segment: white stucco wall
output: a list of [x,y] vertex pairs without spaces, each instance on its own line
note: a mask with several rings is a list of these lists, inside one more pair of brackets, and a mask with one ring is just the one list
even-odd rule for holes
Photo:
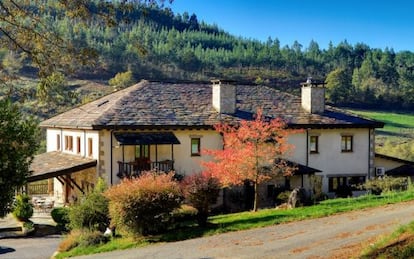
[[[96,159],[98,160],[98,166],[99,164],[99,132],[91,130],[84,130],[62,129],[47,129],[46,136],[46,148],[47,152],[58,151],[70,154]],[[63,192],[64,187],[61,182],[54,178],[54,195],[58,202],[63,202],[64,197]],[[73,142],[72,146],[72,150],[65,150],[65,136],[72,136]],[[90,152],[88,143],[89,139],[92,139],[92,153],[89,157]],[[80,139],[80,153],[78,153],[78,136]],[[58,150],[58,134],[60,141],[60,150]]]
[[387,171],[396,168],[405,164],[405,163],[393,160],[379,157],[375,157],[375,167],[384,167],[385,171]]
[[[62,129],[47,129],[47,152],[56,151],[60,151],[71,154],[98,159],[99,155],[99,132],[91,130],[84,130]],[[73,145],[72,150],[65,150],[65,136],[71,136],[73,140]],[[90,157],[89,154],[88,139],[92,139],[92,154]],[[60,137],[60,150],[56,149],[58,148],[58,134]],[[80,138],[80,153],[78,153],[78,138]]]
[[[289,143],[296,145],[293,152],[289,157],[291,160],[313,168],[323,171],[317,174],[323,176],[323,192],[328,193],[328,178],[339,176],[364,176],[368,177],[369,167],[369,129],[322,129],[318,130],[305,130],[298,134],[293,135],[289,137]],[[353,136],[353,152],[341,152],[341,135],[348,135]],[[307,149],[307,136],[316,135],[319,141],[318,148],[318,153],[312,155]]]
[[[322,176],[323,192],[328,193],[328,178],[338,176],[368,176],[369,168],[369,129],[322,129],[318,130],[306,130],[289,136],[289,141],[294,147],[288,159],[323,171],[317,175]],[[77,137],[81,137],[81,143],[84,144],[79,155],[85,156],[89,138],[93,138],[93,158],[98,160],[97,174],[106,179],[109,184],[115,184],[119,182],[118,171],[118,161],[128,162],[135,160],[135,146],[121,146],[112,135],[112,131],[106,130],[99,131],[47,129],[47,152],[56,150],[57,133],[61,135],[61,150],[68,153],[77,154]],[[181,144],[174,146],[174,166],[177,173],[186,175],[201,171],[200,160],[208,159],[206,155],[197,156],[191,156],[191,137],[201,138],[201,149],[222,149],[221,137],[215,130],[178,130],[173,132]],[[150,150],[151,161],[171,159],[171,145],[158,145],[158,155],[156,159],[154,144]],[[353,135],[353,152],[341,152],[341,135]],[[307,148],[307,136],[318,135],[319,142],[317,154],[310,154]],[[65,135],[73,136],[73,151],[65,151]],[[55,181],[55,186],[61,186],[60,182]]]
[[[174,153],[172,158],[171,145],[157,145],[157,156],[155,144],[150,146],[150,158],[153,163],[156,160],[161,161],[174,159],[174,168],[177,173],[186,175],[202,171],[199,161],[208,159],[208,157],[204,155],[198,156],[191,156],[191,138],[200,138],[200,146],[201,150],[206,149],[222,149],[221,137],[215,130],[178,130],[173,132],[181,144],[173,145]],[[112,183],[116,185],[120,180],[118,176],[118,161],[122,161],[127,162],[134,161],[135,157],[135,146],[125,146],[119,145],[115,138],[112,136]],[[106,145],[104,150],[101,150],[105,155],[100,158],[110,162],[110,156],[111,150],[110,145]],[[111,140],[111,131],[106,131],[101,134],[101,140],[108,141],[109,144]],[[106,165],[102,170],[105,170],[107,175],[110,175],[110,166]]]

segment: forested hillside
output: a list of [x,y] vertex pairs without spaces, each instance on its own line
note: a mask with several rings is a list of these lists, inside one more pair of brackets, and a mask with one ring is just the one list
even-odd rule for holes
[[[32,7],[50,26],[64,38],[70,40],[75,48],[87,49],[98,57],[94,60],[85,64],[71,64],[72,70],[51,74],[36,88],[24,86],[14,75],[33,77],[37,72],[24,52],[3,46],[0,50],[1,69],[0,78],[7,78],[7,84],[13,84],[13,88],[3,88],[2,94],[12,95],[17,101],[22,98],[31,99],[37,96],[46,96],[50,102],[57,100],[66,104],[74,105],[93,97],[85,97],[85,92],[80,92],[76,84],[67,85],[64,78],[99,80],[105,83],[118,73],[129,71],[136,81],[142,79],[172,81],[190,80],[205,81],[215,78],[231,79],[247,83],[261,83],[291,91],[297,91],[300,83],[310,76],[317,79],[326,80],[328,100],[335,105],[345,106],[408,109],[414,108],[414,53],[406,51],[396,53],[391,49],[373,49],[363,43],[352,45],[344,41],[335,46],[331,43],[327,49],[321,49],[316,41],[304,46],[297,41],[288,46],[281,46],[277,38],[270,38],[265,42],[232,36],[215,25],[206,24],[195,14],[175,14],[167,8],[134,4],[127,9],[111,10],[118,14],[113,27],[96,19],[89,19],[86,24],[64,15],[54,1],[45,1],[41,9],[37,6]],[[92,0],[90,8],[95,8]]]

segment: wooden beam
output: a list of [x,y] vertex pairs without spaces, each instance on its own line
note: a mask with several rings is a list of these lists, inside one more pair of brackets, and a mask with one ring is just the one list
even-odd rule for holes
[[[82,194],[86,194],[85,193],[81,187],[76,183],[76,181],[70,177],[69,178],[69,179],[73,185],[77,187],[80,192],[81,190]],[[72,189],[74,189],[73,186]]]

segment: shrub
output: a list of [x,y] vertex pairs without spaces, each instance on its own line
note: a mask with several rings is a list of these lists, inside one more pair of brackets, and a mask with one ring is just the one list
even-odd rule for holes
[[13,208],[13,212],[14,217],[20,221],[26,222],[27,221],[33,216],[33,206],[30,202],[30,198],[29,196],[25,194],[20,194],[22,195],[17,195],[16,198]]
[[102,194],[106,189],[106,185],[103,179],[99,178],[96,186],[93,191],[88,194],[81,199],[78,203],[70,207],[69,214],[69,227],[72,229],[79,229],[86,228],[90,230],[97,230],[104,231],[109,224],[109,218],[108,199]]
[[139,178],[129,179],[125,179],[119,184],[110,188],[105,194],[109,201],[109,212],[112,220],[112,224],[116,226],[118,230],[122,230],[134,235],[140,234],[144,235],[158,233],[166,229],[171,218],[171,212],[180,206],[182,199],[182,194],[177,182],[173,180],[173,173],[163,174],[158,174],[151,172],[144,172]]
[[78,246],[79,244],[79,238],[82,232],[80,231],[82,230],[74,230],[69,233],[69,234],[65,236],[65,238],[60,242],[57,250],[60,252],[65,252],[70,250]]
[[67,207],[55,207],[51,212],[51,216],[53,220],[57,223],[57,225],[56,227],[60,230],[66,230],[67,227],[70,221],[69,220],[69,213],[70,209]]
[[335,196],[338,198],[346,198],[351,197],[353,196],[352,189],[349,185],[339,185],[335,192]]
[[174,210],[171,214],[172,219],[174,223],[178,223],[191,220],[195,220],[198,212],[197,209],[189,205],[183,204],[182,206],[177,209]]
[[127,87],[131,85],[135,82],[132,71],[129,70],[129,71],[117,73],[113,78],[108,81],[110,82],[108,82],[110,86],[123,88]]
[[283,203],[287,203],[288,200],[291,193],[291,191],[289,190],[285,190],[287,191],[284,191],[278,194],[276,198],[277,202],[277,203],[281,204]]
[[216,203],[218,198],[221,187],[218,179],[213,177],[209,174],[205,173],[198,173],[185,177],[183,183],[184,196],[185,196],[187,202],[195,208],[197,209],[197,221],[200,226],[204,226],[206,225],[211,205]]
[[362,185],[362,189],[363,188],[369,191],[373,194],[378,195],[382,193],[382,192],[397,191],[402,191],[407,189],[408,187],[408,179],[404,177],[392,177],[384,176],[384,177],[367,180],[365,184]]
[[104,236],[104,235],[102,232],[98,231],[95,230],[95,231],[84,230],[79,237],[79,246],[85,247],[90,246],[95,246],[101,244],[107,243],[109,241],[109,237]]
[[58,247],[58,251],[61,252],[65,252],[75,248],[79,246],[83,247],[94,246],[105,243],[109,241],[109,238],[104,236],[101,232],[95,230],[93,231],[84,229],[82,230],[78,229],[72,231],[67,235],[63,241],[61,241]]

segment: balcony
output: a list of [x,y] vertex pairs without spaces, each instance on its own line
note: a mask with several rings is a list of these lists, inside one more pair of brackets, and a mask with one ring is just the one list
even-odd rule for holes
[[126,162],[118,161],[118,177],[123,178],[127,178],[138,177],[142,172],[146,171],[165,172],[169,172],[173,170],[174,170],[174,162],[171,160],[166,160],[162,161],[155,162],[147,161],[136,161]]

